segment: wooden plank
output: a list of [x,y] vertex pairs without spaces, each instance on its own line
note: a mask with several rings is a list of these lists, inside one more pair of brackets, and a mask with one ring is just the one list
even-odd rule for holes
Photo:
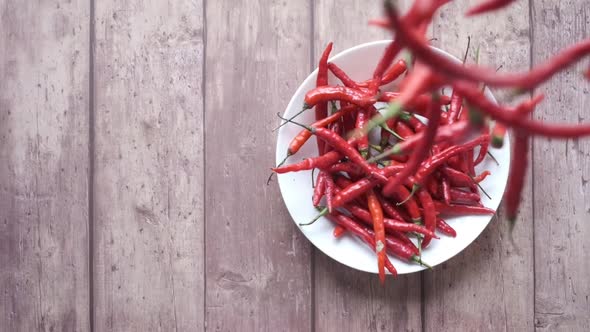
[[[420,274],[388,279],[385,286],[381,285],[376,275],[354,270],[331,259],[318,250],[314,250],[315,266],[314,280],[315,286],[314,302],[315,330],[320,331],[340,331],[344,330],[357,331],[396,330],[405,331],[421,331],[420,283]],[[379,3],[368,4],[364,1],[349,1],[345,2],[332,0],[315,2],[315,21],[314,56],[313,65],[317,67],[317,62],[326,44],[330,41],[334,42],[333,54],[353,46],[366,42],[392,38],[387,32],[379,28],[367,26],[367,21],[371,18],[381,17],[382,9]]]
[[[587,139],[559,140],[535,139],[534,149],[535,163],[534,174],[535,240],[535,326],[537,331],[590,331],[590,286],[588,279],[590,268],[589,238],[590,234],[590,186],[587,181],[590,177],[590,144]],[[533,27],[533,63],[541,63],[563,48],[590,36],[587,29],[590,12],[587,1],[581,0],[559,1],[532,1]],[[546,93],[546,102],[537,110],[536,117],[545,121],[577,123],[590,121],[590,84],[582,79],[580,72],[587,68],[587,62],[583,62],[559,75],[549,83],[541,87],[538,92]]]
[[[513,234],[514,242],[510,238],[507,221],[502,217],[496,218],[477,240],[459,255],[431,272],[424,273],[425,309],[425,329],[494,331],[503,330],[531,330],[533,326],[533,261],[531,183],[529,175],[524,193],[525,199]],[[466,18],[462,15],[468,7],[478,1],[455,1],[447,6],[437,19],[434,28],[437,45],[459,57],[464,53],[468,36],[472,36],[472,53],[480,46],[480,62],[488,66],[503,66],[503,71],[520,71],[530,66],[529,9],[527,2],[517,2],[503,11],[476,18]]]
[[7,331],[80,331],[89,329],[88,219],[88,159],[89,45],[89,2],[80,0],[47,2],[1,0],[0,6],[0,142],[0,329]]
[[311,323],[311,303],[310,246],[292,222],[282,201],[276,182],[265,185],[274,157],[276,134],[271,131],[279,122],[275,114],[283,110],[298,86],[308,74],[309,64],[310,9],[307,1],[282,2],[261,0],[244,2],[224,1],[207,1],[206,112],[206,249],[206,320],[208,329],[218,331],[309,331]]
[[203,22],[201,1],[111,1],[96,1],[95,106],[95,239],[95,285],[96,331],[145,331],[200,330],[204,329],[203,276],[204,263],[203,150]]

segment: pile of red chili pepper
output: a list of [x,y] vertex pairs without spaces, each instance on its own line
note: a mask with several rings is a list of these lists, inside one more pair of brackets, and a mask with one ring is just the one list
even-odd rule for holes
[[[391,1],[385,1],[385,17],[371,22],[395,32],[395,37],[385,50],[370,79],[360,82],[353,80],[337,65],[328,61],[332,46],[331,42],[324,51],[318,64],[317,87],[307,92],[302,112],[314,108],[316,121],[309,125],[299,124],[293,117],[284,121],[302,126],[302,131],[291,141],[285,161],[272,170],[280,173],[319,169],[312,200],[319,211],[318,217],[325,216],[335,224],[334,236],[351,233],[367,243],[377,254],[380,280],[384,281],[386,269],[395,276],[396,270],[386,254],[425,265],[420,258],[421,249],[427,247],[438,232],[455,237],[456,231],[441,217],[460,215],[491,214],[495,212],[481,205],[479,184],[490,172],[476,174],[475,167],[485,159],[490,145],[501,148],[508,128],[512,130],[514,138],[511,167],[504,202],[507,219],[513,224],[516,217],[528,162],[527,157],[529,139],[533,134],[557,138],[570,138],[590,135],[590,124],[569,125],[545,123],[533,120],[530,114],[543,99],[543,95],[533,95],[533,89],[590,52],[590,39],[566,49],[528,72],[503,74],[476,64],[456,63],[432,49],[425,34],[437,10],[452,0],[416,0],[403,17]],[[497,105],[485,96],[484,87],[509,88],[512,95],[530,94],[531,98],[514,105]],[[317,138],[319,156],[284,166],[286,159],[295,154],[314,134]],[[515,0],[484,0],[480,4],[468,10],[466,15],[477,15],[504,7]],[[384,91],[383,86],[399,80],[397,91]],[[339,79],[342,84],[328,85],[328,72]],[[396,60],[403,50],[412,56],[410,61]],[[449,97],[440,93],[442,87],[452,87],[452,93]],[[389,103],[381,112],[374,107],[377,102]],[[369,134],[381,133],[377,142],[370,141]],[[418,247],[411,240],[411,236],[418,239]]]

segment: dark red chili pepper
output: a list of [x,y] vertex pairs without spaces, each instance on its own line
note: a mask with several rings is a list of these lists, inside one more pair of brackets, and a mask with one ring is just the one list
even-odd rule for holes
[[305,103],[303,109],[308,109],[319,103],[326,102],[333,100],[345,101],[349,103],[364,107],[374,104],[377,100],[373,97],[361,91],[342,86],[321,86],[307,92],[304,99]]
[[[420,257],[418,257],[412,247],[403,242],[396,237],[390,236],[386,236],[386,247],[388,252],[393,255],[406,261],[413,261],[428,267],[428,265],[421,261]],[[373,230],[367,229],[368,234],[373,234]]]
[[440,231],[444,234],[448,235],[452,237],[456,237],[457,234],[454,228],[451,227],[446,221],[441,218],[437,218],[436,226],[439,231]]
[[438,212],[442,215],[456,216],[457,215],[486,215],[495,214],[494,210],[484,207],[477,206],[459,205],[448,205],[442,202],[438,201],[434,201],[434,204],[437,212]]
[[504,199],[505,203],[505,208],[508,221],[513,225],[515,221],[525,179],[526,171],[528,164],[528,159],[529,137],[516,131],[514,135],[515,138],[513,146],[512,159],[507,186]]
[[297,163],[279,167],[271,169],[278,174],[308,170],[315,168],[324,169],[334,164],[340,160],[342,156],[338,151],[332,151],[324,155],[312,158],[309,158]]
[[[431,96],[424,94],[425,95],[420,95],[409,101],[405,107],[415,113],[420,115],[425,116],[428,111],[428,107],[432,100]],[[395,92],[382,92],[379,96],[378,101],[385,102],[390,102],[394,101],[398,99],[401,93]],[[451,102],[448,96],[440,95],[440,101],[441,105],[445,105]]]
[[488,152],[489,148],[489,140],[487,140],[480,146],[480,150],[478,153],[478,155],[474,162],[474,165],[479,165],[485,158]]
[[326,190],[326,178],[328,177],[326,173],[322,171],[319,172],[317,179],[312,198],[312,204],[315,206],[319,206],[321,199],[324,195]]
[[[412,223],[408,223],[404,221],[387,218],[384,218],[383,221],[385,229],[389,232],[394,231],[403,232],[405,233],[410,232],[414,232],[437,238],[433,230],[430,230],[422,226]],[[344,207],[350,212],[350,213],[361,221],[368,225],[374,225],[374,219],[370,212],[357,205],[353,204],[349,204]]]
[[333,74],[347,87],[359,90],[362,88],[353,80],[338,66],[335,63],[331,62],[329,64],[328,62],[328,67]]
[[462,106],[462,97],[455,91],[452,92],[450,106],[447,119],[447,124],[450,124],[458,120],[458,115],[460,114]]
[[451,185],[455,187],[467,187],[472,188],[472,187],[476,188],[476,184],[475,184],[473,179],[471,179],[468,175],[457,170],[451,167],[445,166],[441,166],[440,170],[444,176],[444,178],[449,180]]
[[410,215],[412,222],[420,222],[422,219],[421,215],[420,210],[416,201],[407,188],[402,185],[396,187],[391,195],[399,202],[404,202],[403,206]]
[[[349,232],[357,236],[366,243],[374,250],[376,250],[376,246],[373,232],[361,226],[350,218],[340,213],[335,212],[328,215],[328,219],[347,230]],[[385,258],[384,266],[389,270],[392,275],[397,276],[397,271],[391,263],[387,256]]]
[[326,169],[326,171],[333,174],[333,173],[344,172],[348,174],[350,176],[358,177],[363,175],[363,171],[362,170],[358,165],[351,162],[340,162],[342,163],[337,163],[333,165]]
[[[384,74],[381,80],[381,86],[392,82],[400,76],[407,70],[407,66],[405,60],[399,60],[389,68]],[[368,88],[372,80],[368,80],[363,82],[358,83],[358,86],[361,87]]]
[[388,45],[373,74],[373,79],[369,84],[369,88],[372,92],[376,93],[382,81],[383,75],[394,59],[401,50],[402,49],[400,43],[394,40]]
[[383,197],[381,195],[377,194],[377,196],[386,215],[393,219],[395,219],[403,221],[405,220],[401,214],[396,207]]
[[405,139],[406,139],[414,135],[415,133],[413,129],[409,127],[406,123],[399,121],[398,121],[395,128],[398,133]]
[[334,228],[333,233],[333,234],[335,238],[339,238],[346,233],[346,230],[342,227],[338,225]]
[[389,234],[397,239],[407,246],[415,255],[419,255],[420,251],[418,247],[410,240],[406,234],[399,232],[395,231],[393,231]]

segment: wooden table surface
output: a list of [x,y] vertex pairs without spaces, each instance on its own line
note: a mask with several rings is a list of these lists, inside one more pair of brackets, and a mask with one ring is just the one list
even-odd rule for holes
[[[274,160],[276,113],[283,110],[296,88],[316,65],[319,54],[328,41],[335,41],[335,53],[357,44],[389,37],[384,31],[366,26],[367,19],[380,16],[381,2],[321,0],[293,1],[170,0],[166,1],[66,0],[36,1],[0,0],[0,331],[382,331],[590,331],[590,184],[590,141],[534,139],[524,204],[512,239],[501,215],[465,252],[431,271],[390,279],[383,288],[375,276],[345,268],[313,248],[292,223],[275,184],[264,185]],[[461,15],[468,5],[481,0],[456,0],[438,15],[430,32],[437,45],[460,57],[469,35],[481,49],[481,62],[491,66],[503,65],[503,71],[526,70],[570,43],[589,37],[590,7],[586,0],[518,1],[506,11],[469,20]],[[544,120],[590,122],[590,85],[579,77],[588,62],[582,62],[539,89],[548,96],[534,117]]]

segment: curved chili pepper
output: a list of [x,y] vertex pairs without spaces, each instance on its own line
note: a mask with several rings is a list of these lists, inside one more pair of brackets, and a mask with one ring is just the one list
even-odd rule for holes
[[347,87],[359,90],[362,88],[353,80],[338,66],[334,63],[329,61],[328,66],[328,67],[333,74]]
[[[334,212],[327,216],[329,220],[342,227],[351,233],[357,236],[366,243],[374,250],[376,250],[376,246],[374,236],[372,232],[356,223],[355,221],[348,217],[340,213]],[[389,271],[392,275],[396,276],[397,272],[393,265],[390,261],[386,255],[384,265]]]
[[399,232],[395,231],[391,231],[390,233],[392,237],[396,238],[400,241],[407,247],[416,255],[420,255],[420,249],[410,240],[406,234]]
[[[390,67],[383,75],[380,84],[380,86],[388,84],[392,82],[400,76],[407,70],[407,66],[405,60],[399,60]],[[358,83],[358,87],[368,88],[373,80],[368,80],[363,82]]]
[[443,233],[452,237],[456,237],[458,235],[457,234],[454,228],[451,227],[446,221],[441,218],[437,218],[436,225],[437,229]]
[[373,97],[361,91],[342,86],[325,86],[318,87],[307,92],[305,96],[303,109],[308,109],[319,103],[326,102],[333,100],[345,101],[349,103],[364,107],[374,104],[377,100]]
[[363,171],[362,170],[358,165],[351,162],[340,162],[342,163],[337,163],[327,168],[326,171],[333,174],[334,173],[343,172],[348,174],[348,175],[357,177],[363,175]]
[[[371,189],[381,183],[379,180],[371,178],[365,178],[353,183],[348,186],[340,191],[335,197],[333,201],[333,207],[339,207],[359,197],[364,194],[370,189]],[[392,175],[402,170],[405,167],[401,165],[392,165],[381,169],[382,174],[387,177]]]
[[513,147],[511,167],[509,173],[508,183],[506,188],[505,199],[504,197],[507,219],[513,227],[517,216],[517,212],[524,184],[527,166],[528,166],[528,159],[529,137],[518,132],[515,132],[515,141]]
[[[407,261],[411,261],[415,262],[419,264],[430,268],[430,266],[421,260],[414,250],[413,245],[408,245],[398,238],[391,236],[387,236],[385,237],[387,251],[391,254],[403,260]],[[373,234],[373,231],[369,229],[365,230],[371,235]]]
[[395,188],[391,195],[395,199],[400,202],[404,202],[403,206],[410,215],[412,222],[421,222],[422,218],[419,207],[416,201],[409,190],[405,186],[401,185]]
[[326,190],[326,181],[327,175],[325,172],[321,171],[318,175],[312,198],[312,204],[317,207],[320,203],[321,199],[324,195]]
[[[417,224],[412,223],[408,223],[401,220],[397,220],[388,218],[383,218],[384,229],[390,232],[413,232],[423,234],[431,237],[438,238],[433,231],[426,228]],[[370,212],[357,205],[353,204],[349,204],[344,207],[350,212],[350,213],[361,221],[368,225],[374,226],[374,219]]]
[[523,90],[531,90],[560,71],[575,63],[590,52],[590,39],[583,41],[563,50],[557,55],[527,72],[514,74],[499,74],[493,69],[483,68],[476,66],[462,66],[433,51],[418,32],[413,30],[408,24],[399,18],[397,10],[390,0],[385,3],[386,14],[392,26],[396,31],[396,42],[398,40],[411,50],[414,56],[438,71],[448,76],[475,82],[482,82],[489,86],[498,87],[517,87]]
[[379,194],[377,194],[377,196],[386,215],[393,219],[398,219],[396,220],[404,221],[405,220],[401,214],[396,207]]
[[458,92],[454,91],[452,92],[450,106],[448,114],[447,123],[449,124],[454,122],[459,119],[458,118],[459,113],[460,114],[462,106],[462,98]]
[[332,151],[324,155],[312,158],[309,158],[297,163],[279,167],[273,168],[271,170],[279,174],[308,170],[315,168],[323,169],[329,167],[339,161],[343,157],[340,153],[336,151]]
[[483,181],[487,176],[491,174],[491,172],[487,170],[485,170],[479,175],[478,175],[475,177],[473,179],[474,182],[479,183]]
[[487,154],[489,149],[489,145],[490,141],[488,140],[487,140],[480,146],[480,150],[477,157],[473,163],[475,165],[479,165],[485,158]]
[[[414,113],[425,116],[428,111],[428,108],[432,100],[431,96],[424,94],[425,95],[420,95],[411,100],[407,102],[406,108],[410,110]],[[401,93],[395,92],[382,92],[379,96],[378,101],[385,102],[392,102],[398,99]],[[448,96],[442,95],[441,94],[439,102],[443,105],[449,104],[451,100]]]
[[442,202],[438,201],[434,201],[435,210],[442,215],[456,216],[457,215],[486,215],[495,214],[494,210],[484,207],[477,206],[459,205],[446,204]]
[[383,284],[385,280],[385,266],[384,266],[386,257],[385,238],[385,229],[383,211],[379,202],[374,192],[371,189],[367,194],[367,203],[370,213],[370,218],[372,222],[375,235],[375,250],[378,257],[378,266],[379,278]]

